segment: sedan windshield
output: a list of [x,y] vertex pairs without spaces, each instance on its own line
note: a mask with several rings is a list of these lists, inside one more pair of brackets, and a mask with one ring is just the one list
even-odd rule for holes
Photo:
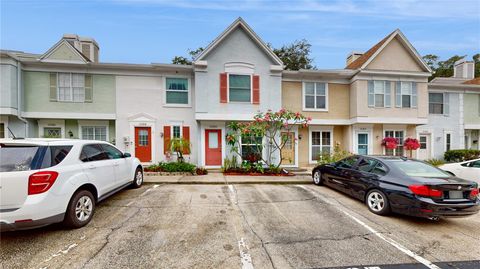
[[449,178],[450,176],[449,174],[437,168],[427,164],[421,162],[415,161],[394,161],[390,163],[396,167],[409,176],[416,177],[422,177],[443,178]]

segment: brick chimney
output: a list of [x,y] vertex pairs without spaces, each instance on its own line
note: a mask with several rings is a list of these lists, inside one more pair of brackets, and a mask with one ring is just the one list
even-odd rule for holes
[[457,78],[472,79],[474,78],[474,62],[472,61],[468,61],[464,59],[463,59],[456,61],[454,64],[454,73],[453,77]]
[[86,57],[91,61],[97,63],[99,62],[99,46],[97,42],[92,38],[88,37],[82,37],[75,34],[65,34],[64,33],[63,38],[79,51]]
[[346,64],[347,66],[354,61],[363,55],[363,53],[361,52],[356,52],[355,51],[351,52],[347,57],[346,60]]

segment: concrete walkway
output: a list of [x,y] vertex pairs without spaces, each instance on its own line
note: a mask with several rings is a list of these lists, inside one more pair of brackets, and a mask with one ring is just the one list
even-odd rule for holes
[[209,173],[208,175],[196,176],[145,176],[144,182],[154,184],[154,183],[183,184],[308,184],[312,182],[311,177],[306,175],[296,176],[226,176],[221,173]]

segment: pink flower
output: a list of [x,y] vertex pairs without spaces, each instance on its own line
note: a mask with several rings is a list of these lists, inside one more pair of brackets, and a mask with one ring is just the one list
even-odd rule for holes
[[313,119],[311,117],[307,117],[307,121],[311,121]]

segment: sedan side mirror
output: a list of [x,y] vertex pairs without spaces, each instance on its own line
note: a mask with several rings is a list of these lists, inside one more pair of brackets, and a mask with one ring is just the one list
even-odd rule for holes
[[127,158],[131,157],[131,154],[127,152],[123,154],[123,158]]

